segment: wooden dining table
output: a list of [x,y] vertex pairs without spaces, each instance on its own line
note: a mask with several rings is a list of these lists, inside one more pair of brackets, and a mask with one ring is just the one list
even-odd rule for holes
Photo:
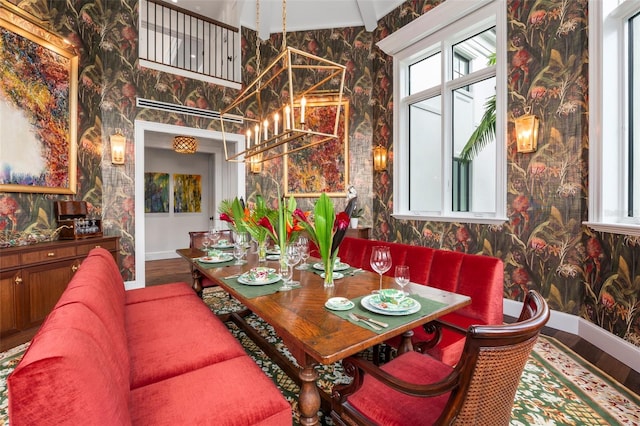
[[[365,309],[359,301],[379,288],[379,275],[369,271],[349,269],[331,288],[325,288],[322,276],[311,266],[306,270],[294,269],[293,279],[300,284],[289,291],[277,291],[282,283],[271,284],[271,291],[266,287],[244,286],[237,281],[237,276],[257,266],[279,268],[278,260],[259,263],[256,253],[249,253],[244,265],[233,265],[228,262],[222,266],[201,263],[198,259],[204,255],[198,248],[177,249],[178,254],[193,266],[194,291],[202,291],[200,281],[204,276],[217,284],[248,309],[224,315],[223,320],[231,320],[247,333],[250,338],[300,386],[298,401],[301,425],[318,424],[318,412],[321,407],[330,408],[331,402],[330,395],[320,391],[316,384],[318,374],[315,368],[319,364],[328,365],[382,343],[395,336],[403,335],[403,343],[399,352],[411,350],[411,330],[470,303],[469,297],[410,282],[405,289],[414,298],[429,306],[429,311],[403,316],[385,316]],[[324,305],[331,297],[344,297],[355,302],[353,310],[375,319],[389,323],[389,327],[377,331],[362,323],[349,320],[346,311],[332,311]],[[271,325],[295,359],[298,365],[292,363],[244,320],[249,313],[255,314]],[[383,276],[383,288],[396,288],[393,277]],[[317,260],[309,259],[308,264],[313,265]]]

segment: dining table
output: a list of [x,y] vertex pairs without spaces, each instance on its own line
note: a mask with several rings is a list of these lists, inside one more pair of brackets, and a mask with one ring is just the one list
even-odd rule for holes
[[[275,362],[299,385],[298,405],[301,425],[313,425],[318,423],[318,411],[322,408],[331,409],[331,396],[318,388],[316,366],[332,364],[382,343],[393,337],[402,336],[402,342],[398,350],[399,354],[412,349],[411,342],[412,330],[471,303],[471,299],[466,296],[411,282],[404,288],[411,300],[410,310],[387,311],[374,296],[380,285],[379,274],[344,264],[334,272],[334,287],[324,287],[320,260],[309,258],[304,269],[294,269],[293,278],[297,283],[291,290],[281,292],[282,282],[278,274],[280,264],[278,260],[259,261],[256,253],[250,251],[241,265],[227,256],[222,256],[216,261],[212,261],[198,248],[176,249],[177,254],[193,265],[193,289],[202,292],[201,280],[205,277],[221,287],[246,308],[240,311],[224,314],[222,320],[234,322]],[[295,360],[294,364],[247,322],[244,318],[252,312],[272,326]],[[257,267],[272,268],[270,278],[261,283],[247,282],[248,272]],[[397,288],[393,277],[382,276],[382,288]],[[363,321],[349,314],[355,314],[372,321]],[[333,301],[341,301],[334,306]]]

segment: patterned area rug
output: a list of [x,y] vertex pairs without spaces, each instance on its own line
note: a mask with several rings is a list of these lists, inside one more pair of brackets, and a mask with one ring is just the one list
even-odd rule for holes
[[[640,425],[640,397],[629,391],[595,367],[552,338],[541,335],[526,366],[516,395],[510,425],[515,426],[538,425]],[[248,353],[267,375],[271,377],[287,399],[291,402],[294,413],[293,424],[297,425],[297,401],[298,385],[276,365],[240,330],[234,324],[228,323],[229,329],[243,345]],[[27,347],[28,343],[0,354],[0,425],[8,425],[6,379],[18,363]],[[205,289],[204,300],[216,314],[230,312],[243,308],[234,300],[230,299],[226,293],[218,289]],[[348,378],[343,374],[341,364],[318,367],[322,391],[329,392],[333,384],[347,382]],[[246,319],[264,337],[289,358],[293,358],[269,325],[256,316],[250,316]],[[334,424],[320,412],[321,425]]]

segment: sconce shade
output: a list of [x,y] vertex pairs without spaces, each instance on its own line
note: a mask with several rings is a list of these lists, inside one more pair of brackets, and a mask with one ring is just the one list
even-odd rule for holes
[[125,164],[126,137],[122,134],[121,129],[117,128],[114,134],[110,136],[110,137],[112,164],[117,165],[121,165]]
[[373,148],[374,168],[375,171],[382,171],[386,170],[387,164],[387,149],[380,144]]
[[534,115],[526,114],[515,119],[515,126],[517,141],[517,151],[521,153],[526,153],[535,152],[537,149],[537,141],[538,137],[539,119]]
[[198,143],[197,139],[191,136],[175,136],[173,140],[173,150],[178,153],[187,154],[193,154],[197,151]]

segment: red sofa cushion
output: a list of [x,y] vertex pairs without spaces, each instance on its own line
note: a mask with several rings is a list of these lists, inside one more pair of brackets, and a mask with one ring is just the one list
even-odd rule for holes
[[[449,392],[428,399],[410,396],[389,388],[370,376],[366,374],[362,387],[347,399],[350,404],[376,424],[388,426],[407,426],[434,425],[449,397]],[[423,355],[416,352],[408,352],[383,365],[381,369],[400,379],[416,384],[427,384],[437,382],[450,374],[452,368],[427,355]]]
[[[207,306],[192,290],[190,294],[163,299],[161,303],[148,302],[126,305],[126,324],[131,367],[131,387],[135,388],[201,368],[206,365],[240,356],[247,355],[240,344],[231,334],[226,327],[210,310]],[[203,338],[203,336],[215,336],[215,338]]]
[[85,424],[104,425],[130,425],[129,408],[129,373],[120,362],[121,358],[110,346],[110,334],[98,317],[85,306],[79,303],[69,303],[55,309],[38,332],[20,363],[8,378],[9,402],[9,417],[13,425],[77,425],[78,419],[86,419]]
[[290,425],[292,421],[291,406],[282,396],[274,384],[247,355],[214,364],[209,366],[133,390],[131,394],[132,418],[133,424],[146,425],[227,425]]
[[125,296],[125,304],[132,304],[158,300],[178,296],[189,295],[194,293],[194,290],[187,284],[183,282],[178,282],[172,283],[152,286],[126,291]]

